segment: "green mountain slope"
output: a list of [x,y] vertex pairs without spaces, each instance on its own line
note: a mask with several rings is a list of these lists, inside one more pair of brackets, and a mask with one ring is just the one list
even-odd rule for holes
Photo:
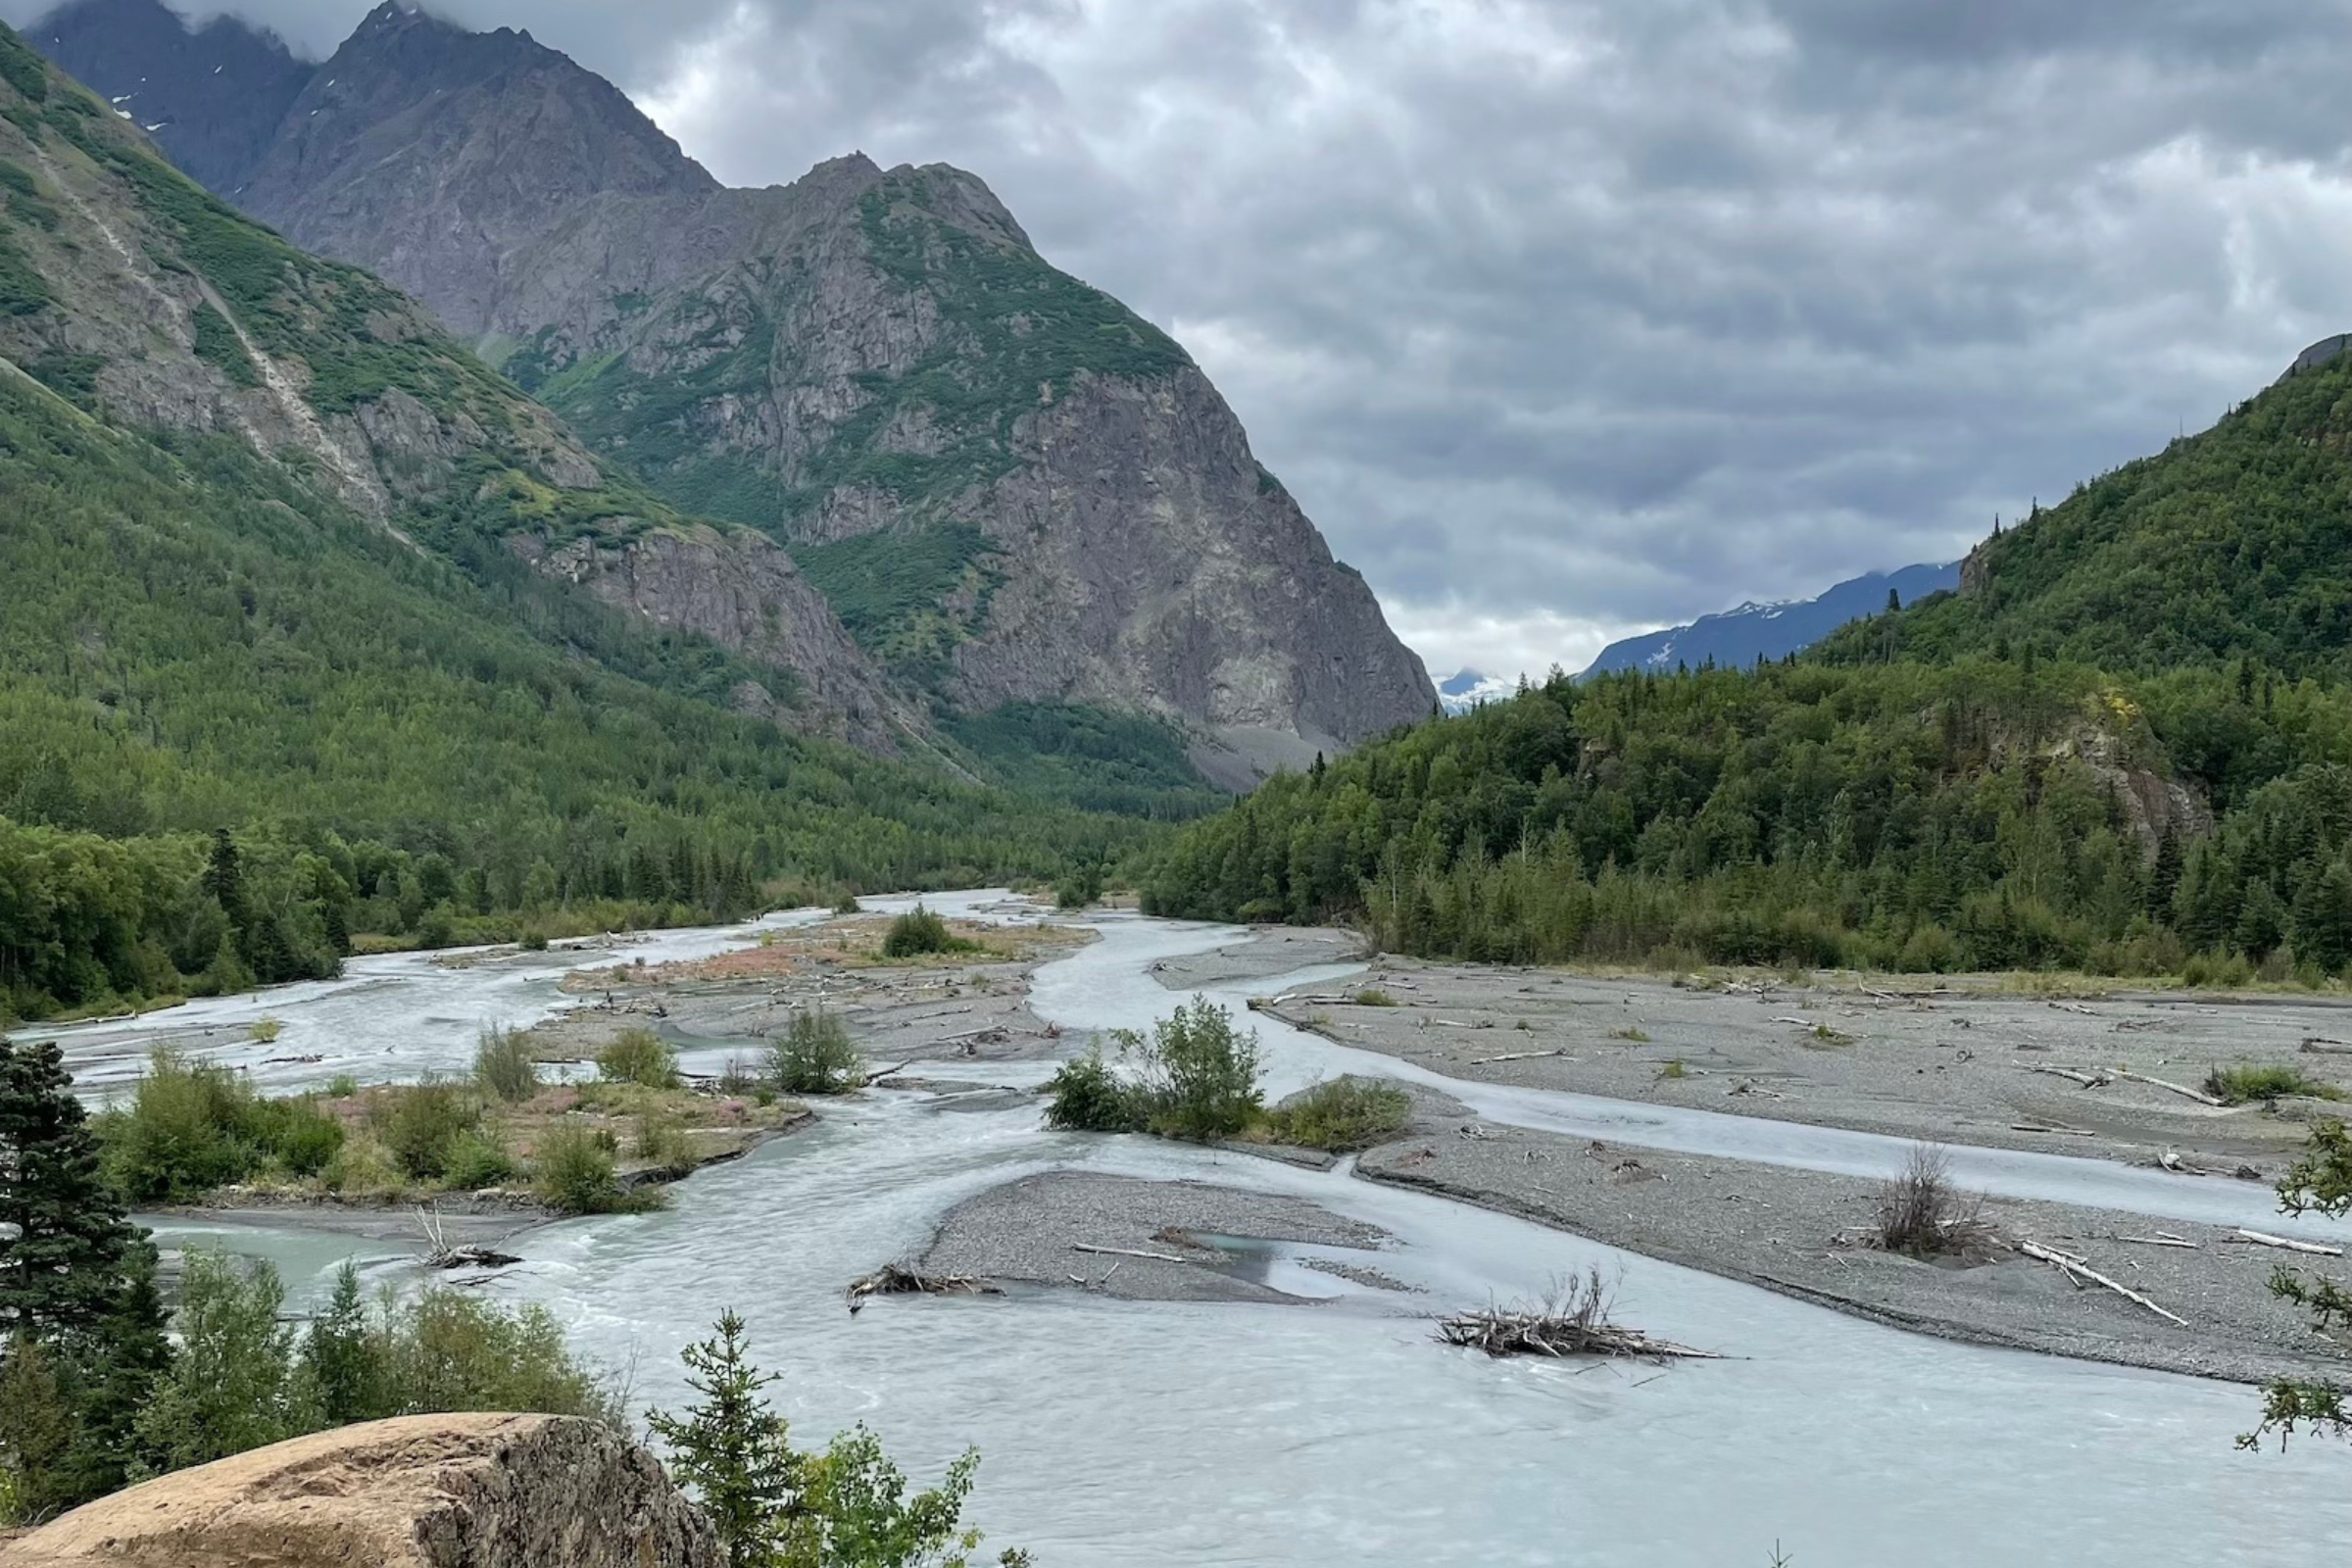
[[[1126,842],[1133,826],[1041,808],[800,735],[731,707],[746,685],[788,690],[791,674],[551,578],[509,547],[514,537],[621,551],[648,537],[708,542],[714,534],[608,475],[556,422],[365,274],[307,258],[195,190],[95,102],[0,32],[0,1014],[29,1015],[321,971],[359,932],[439,941],[470,930],[734,912],[778,878],[898,887],[1052,872],[1065,853]],[[234,827],[243,877],[224,892],[209,834]]]
[[[1963,593],[1907,612],[1893,625],[1898,647],[1906,656],[1938,660],[2006,646],[2121,670],[2143,671],[2250,659],[2269,669],[2339,679],[2352,674],[2352,358],[2338,357],[2291,372],[2203,432],[2082,485],[2069,500],[1984,543],[1965,565]],[[1824,653],[1847,661],[1880,653],[1887,627],[1852,628]]]
[[[259,39],[220,71],[250,73],[253,92],[223,100],[197,39],[166,9],[129,0],[78,0],[40,31],[62,62],[158,126],[166,148],[212,171],[218,192],[311,250],[367,268],[414,295],[505,372],[565,416],[589,448],[687,513],[758,526],[804,563],[856,637],[852,652],[887,671],[917,728],[1059,704],[1077,729],[1108,710],[1178,723],[1205,776],[1237,781],[1425,716],[1435,693],[1360,576],[1341,565],[1288,492],[1259,466],[1233,412],[1178,344],[1112,297],[1053,267],[978,176],[942,165],[884,171],[859,154],[823,162],[787,187],[724,189],[612,85],[523,31],[471,32],[422,8],[385,1],[314,73],[248,162],[215,156],[244,147],[245,105],[276,89],[283,52]],[[647,610],[696,604],[706,632],[741,624],[706,601],[725,592],[726,564],[664,548]],[[650,574],[598,556],[596,591],[620,601]],[[577,552],[543,558],[559,572],[584,564]]]
[[1851,625],[1801,660],[1756,669],[1563,683],[1373,746],[1309,777],[1277,779],[1228,814],[1191,828],[1154,864],[1146,902],[1160,912],[1226,918],[1359,918],[1403,951],[1487,958],[1829,963],[1924,969],[2068,966],[2113,973],[2341,974],[2352,948],[2352,360],[2304,360],[2296,371],[2205,433],[2101,478],[1976,552],[1959,592]]

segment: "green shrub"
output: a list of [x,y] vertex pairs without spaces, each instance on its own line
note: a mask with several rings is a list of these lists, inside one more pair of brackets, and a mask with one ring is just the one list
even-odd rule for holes
[[1066,872],[1056,886],[1056,905],[1062,910],[1080,910],[1101,902],[1105,892],[1105,870],[1101,858],[1084,859]]
[[392,1156],[406,1173],[416,1180],[435,1180],[447,1175],[454,1147],[461,1136],[479,1127],[482,1107],[465,1086],[428,1076],[417,1084],[394,1092],[380,1121],[380,1135]]
[[771,1042],[768,1053],[769,1077],[778,1093],[785,1095],[836,1095],[850,1093],[863,1085],[863,1061],[840,1019],[820,1009],[796,1012],[784,1034]]
[[1121,1082],[1097,1049],[1061,1066],[1047,1084],[1050,1100],[1045,1118],[1050,1127],[1064,1130],[1125,1133],[1144,1130],[1148,1119],[1135,1089]]
[[1355,994],[1352,999],[1353,1004],[1360,1006],[1380,1008],[1395,1008],[1397,1004],[1394,996],[1384,990],[1374,988],[1362,990]]
[[698,1164],[697,1152],[693,1141],[684,1128],[672,1119],[654,1114],[637,1117],[634,1142],[634,1154],[651,1171],[667,1177],[678,1177],[690,1173]]
[[410,1298],[387,1289],[370,1312],[353,1267],[343,1269],[328,1306],[299,1338],[278,1320],[285,1293],[273,1267],[202,1250],[190,1252],[175,1326],[182,1347],[135,1421],[141,1451],[160,1470],[207,1462],[299,1434],[355,1422],[444,1411],[528,1411],[585,1418],[619,1431],[623,1404],[610,1381],[572,1356],[554,1316],[536,1304],[513,1311],[464,1292],[434,1288]]
[[635,1028],[625,1031],[596,1055],[601,1077],[610,1082],[633,1084],[657,1090],[675,1089],[680,1083],[675,1050],[649,1029]]
[[1263,1102],[1258,1085],[1260,1055],[1256,1034],[1236,1032],[1229,1010],[1199,997],[1156,1025],[1150,1040],[1130,1034],[1120,1036],[1124,1049],[1136,1054],[1144,1066],[1143,1087],[1151,1129],[1165,1136],[1200,1141],[1231,1137],[1245,1130],[1259,1114]]
[[2297,1065],[2287,1063],[2246,1064],[2213,1068],[2204,1086],[2210,1094],[2232,1105],[2286,1097],[2314,1098],[2333,1101],[2346,1099],[2346,1092],[2334,1085],[2308,1077]]
[[505,1148],[487,1129],[476,1128],[459,1134],[450,1145],[444,1176],[451,1187],[464,1191],[475,1191],[504,1185],[516,1174],[516,1166]]
[[594,1131],[583,1126],[564,1126],[552,1129],[539,1142],[534,1160],[534,1189],[541,1200],[562,1213],[586,1214],[616,1212],[626,1206],[628,1196],[618,1182],[612,1151]]
[[370,1339],[388,1416],[464,1410],[527,1411],[586,1418],[617,1431],[625,1427],[624,1405],[613,1387],[591,1366],[572,1358],[559,1322],[547,1309],[534,1303],[514,1311],[454,1289],[430,1289],[406,1302],[387,1297]]
[[1280,1142],[1337,1152],[1361,1151],[1390,1139],[1402,1130],[1410,1118],[1413,1102],[1404,1091],[1393,1085],[1356,1077],[1345,1077],[1320,1083],[1267,1113],[1267,1131]]
[[253,1043],[266,1044],[275,1043],[282,1031],[282,1021],[271,1017],[264,1017],[254,1022],[249,1028],[249,1038]]
[[289,1438],[295,1434],[293,1337],[278,1318],[284,1293],[276,1271],[266,1263],[238,1260],[218,1250],[195,1249],[186,1254],[175,1324],[182,1346],[134,1420],[139,1448],[162,1471],[202,1464]]
[[343,1124],[309,1097],[260,1102],[251,1122],[259,1142],[287,1173],[301,1178],[318,1175],[340,1152],[347,1138]]
[[885,957],[900,958],[931,955],[947,955],[970,950],[972,945],[956,937],[943,918],[918,904],[911,911],[896,918],[888,929],[883,946]]
[[215,1188],[243,1180],[257,1169],[266,1155],[256,1137],[257,1102],[246,1080],[217,1065],[190,1059],[171,1047],[157,1048],[128,1106],[110,1110],[98,1121],[110,1182],[132,1203],[191,1202]]
[[368,1139],[349,1139],[318,1174],[321,1185],[329,1192],[345,1198],[365,1198],[394,1194],[408,1184],[404,1173],[381,1144]]
[[510,1104],[529,1100],[541,1089],[536,1061],[527,1040],[517,1031],[494,1028],[483,1031],[478,1043],[473,1071],[475,1082],[483,1091]]

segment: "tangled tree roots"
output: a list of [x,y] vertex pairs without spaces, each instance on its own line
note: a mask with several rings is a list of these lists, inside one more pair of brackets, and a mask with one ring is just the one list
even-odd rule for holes
[[1554,1357],[1587,1356],[1663,1360],[1689,1358],[1717,1359],[1718,1355],[1658,1339],[1608,1321],[1609,1293],[1596,1266],[1581,1279],[1559,1286],[1548,1300],[1533,1306],[1463,1312],[1440,1320],[1440,1339],[1453,1346],[1476,1348],[1495,1357],[1525,1354]]
[[884,1295],[1003,1295],[1001,1288],[986,1280],[972,1276],[948,1274],[927,1274],[893,1263],[852,1282],[845,1293],[850,1312],[855,1316],[868,1298]]

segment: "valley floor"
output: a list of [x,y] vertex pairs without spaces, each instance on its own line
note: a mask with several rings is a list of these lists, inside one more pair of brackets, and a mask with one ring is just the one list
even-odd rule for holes
[[[2013,1149],[2201,1173],[2213,1184],[2270,1183],[2331,1103],[2314,1099],[2219,1108],[2145,1080],[2197,1088],[2216,1065],[2292,1063],[2316,1081],[2352,1084],[2352,1059],[2323,1049],[2352,1031],[2352,1008],[2320,1001],[2139,992],[2082,1001],[2031,998],[1977,984],[1672,982],[1381,958],[1342,984],[1275,997],[1259,1010],[1336,1041],[1459,1080],[1850,1129],[1938,1145]],[[1966,1263],[1891,1255],[1864,1245],[1879,1206],[1880,1180],[1462,1119],[1435,1126],[1423,1116],[1410,1137],[1365,1153],[1356,1173],[1500,1209],[1626,1249],[1943,1337],[2248,1382],[2282,1374],[2342,1377],[2347,1347],[2320,1335],[2266,1288],[2278,1263],[2329,1263],[2244,1241],[2236,1226],[2143,1218],[2122,1210],[1989,1197],[1981,1213],[2002,1241]],[[2017,1251],[2028,1241],[2071,1255],[2186,1320],[2186,1328]],[[1171,964],[1158,977],[1173,988],[1232,977],[1240,951],[1212,956],[1200,975]],[[2111,1080],[2094,1090],[2044,1067]],[[1272,952],[1297,955],[1292,933]]]

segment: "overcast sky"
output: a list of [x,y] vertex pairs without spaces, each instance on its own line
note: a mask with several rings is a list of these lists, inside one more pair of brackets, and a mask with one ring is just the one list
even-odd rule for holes
[[[1861,570],[1955,557],[2004,515],[2197,427],[2274,377],[2306,342],[2352,326],[2352,0],[446,0],[437,8],[474,26],[519,25],[616,81],[719,177],[777,183],[853,147],[885,163],[950,161],[987,178],[1052,261],[1116,294],[1183,340],[1238,409],[1257,446],[1437,672],[1582,666],[1607,638],[1755,599],[1805,595]],[[368,0],[249,0],[232,7],[321,56],[368,10]],[[12,21],[46,6],[0,0]]]

